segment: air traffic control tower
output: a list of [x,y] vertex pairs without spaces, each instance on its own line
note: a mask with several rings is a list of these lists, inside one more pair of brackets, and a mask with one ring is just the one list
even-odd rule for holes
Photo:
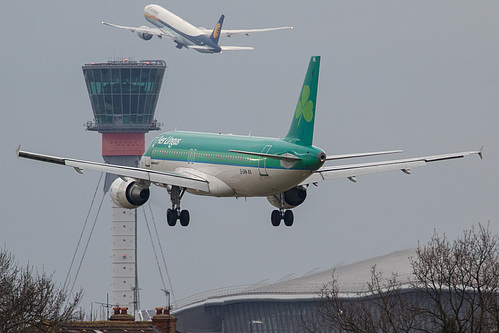
[[[91,131],[97,131],[102,134],[102,155],[105,161],[111,164],[115,164],[131,166],[137,166],[140,159],[145,149],[145,133],[154,130],[160,130],[159,125],[155,118],[155,111],[167,63],[161,60],[145,61],[130,61],[126,60],[120,61],[112,61],[105,63],[97,63],[87,64],[82,67],[94,115],[94,120],[87,123],[87,129]],[[105,191],[107,191],[116,177],[110,174],[106,175]]]
[[[106,163],[136,167],[139,165],[140,159],[145,150],[145,133],[154,130],[159,130],[159,124],[155,118],[155,111],[164,75],[167,67],[163,60],[131,61],[124,59],[117,61],[109,61],[105,63],[93,63],[82,66],[84,76],[94,115],[94,120],[87,123],[87,130],[102,133],[102,155]],[[112,237],[113,241],[112,278],[112,305],[127,306],[136,310],[140,309],[138,289],[136,254],[136,234],[137,218],[136,211],[120,208],[113,203],[113,230]],[[108,191],[112,183],[117,177],[111,174],[106,174],[104,192]]]

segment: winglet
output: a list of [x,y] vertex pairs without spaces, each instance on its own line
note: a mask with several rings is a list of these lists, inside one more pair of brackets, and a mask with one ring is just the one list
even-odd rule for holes
[[481,159],[483,159],[483,150],[484,146],[482,144],[482,148],[481,146],[479,153],[478,151],[478,154]]
[[16,157],[19,158],[20,151],[21,147],[21,145],[19,145],[16,150]]

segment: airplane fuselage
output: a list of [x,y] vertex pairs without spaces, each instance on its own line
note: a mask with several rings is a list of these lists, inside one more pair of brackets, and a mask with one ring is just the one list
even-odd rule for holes
[[[298,185],[323,165],[324,161],[317,157],[325,153],[319,147],[299,145],[275,138],[252,137],[226,134],[218,134],[187,132],[168,132],[154,138],[142,159],[142,167],[158,171],[175,172],[207,180],[210,185],[210,192],[204,192],[190,189],[189,193],[222,197],[241,197],[268,196],[285,191]],[[263,154],[282,156],[288,156],[297,159],[292,161],[241,153],[239,152],[257,152]]]
[[159,28],[168,31],[180,48],[183,46],[189,47],[190,46],[195,46],[205,48],[205,50],[196,47],[196,51],[207,53],[221,53],[221,48],[209,38],[209,36],[185,20],[162,7],[157,5],[147,5],[144,10],[144,15],[147,21]]

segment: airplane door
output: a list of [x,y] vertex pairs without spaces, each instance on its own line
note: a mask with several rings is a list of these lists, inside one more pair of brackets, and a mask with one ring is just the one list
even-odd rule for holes
[[145,168],[143,167],[149,168],[151,165],[151,157],[149,156],[142,156],[141,161],[141,167],[142,167]]
[[[258,167],[260,176],[268,176],[268,175],[266,167],[267,158],[260,158],[258,162]],[[268,153],[272,146],[273,145],[267,145],[262,149],[261,153]]]
[[187,162],[189,163],[187,164],[194,164],[195,156],[197,152],[197,149],[190,149],[188,156]]

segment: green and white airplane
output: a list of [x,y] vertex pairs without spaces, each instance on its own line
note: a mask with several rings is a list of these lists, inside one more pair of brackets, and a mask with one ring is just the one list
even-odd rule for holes
[[114,203],[123,208],[135,209],[147,202],[150,194],[149,188],[151,184],[166,188],[171,198],[172,208],[167,210],[167,223],[173,227],[179,219],[182,226],[188,226],[190,218],[189,212],[180,208],[181,200],[185,192],[192,194],[219,197],[267,197],[270,203],[277,208],[271,215],[271,224],[278,227],[283,219],[286,226],[292,226],[294,218],[291,209],[303,203],[306,198],[308,186],[325,180],[345,178],[355,182],[357,176],[395,170],[400,170],[408,174],[412,168],[424,166],[431,162],[459,158],[477,153],[482,159],[482,151],[471,151],[415,158],[357,164],[330,166],[323,166],[326,161],[396,153],[401,150],[327,156],[324,150],[313,145],[313,139],[320,60],[320,56],[312,56],[308,68],[288,134],[283,139],[232,135],[173,131],[156,136],[142,157],[138,168],[107,164],[52,156],[17,150],[18,157],[31,159],[73,167],[80,174],[84,168],[115,174],[119,176],[111,186],[110,194]]

